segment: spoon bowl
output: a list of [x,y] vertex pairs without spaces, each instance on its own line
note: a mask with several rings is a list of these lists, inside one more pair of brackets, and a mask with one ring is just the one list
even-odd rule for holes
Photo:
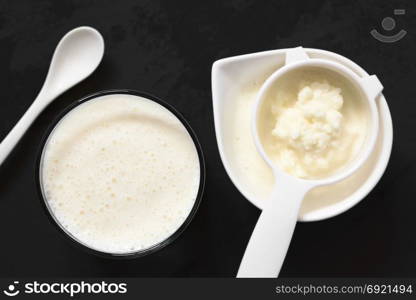
[[97,68],[101,61],[104,53],[104,41],[100,33],[93,28],[84,26],[74,29],[66,34],[61,40],[57,46],[53,55],[49,70],[44,84],[35,100],[23,116],[0,144],[0,165],[1,165],[39,114],[57,97],[64,92],[86,78]]
[[48,93],[50,100],[54,96],[56,97],[71,87],[88,77],[99,66],[104,54],[104,42],[103,38],[99,32],[92,27],[82,26],[74,29],[67,33],[60,41],[55,50],[45,82],[42,91],[44,90]]
[[[262,212],[250,239],[238,272],[237,277],[277,277],[284,260],[295,226],[300,207],[303,199],[307,192],[313,188],[335,183],[344,179],[351,175],[365,163],[374,149],[378,134],[378,113],[375,99],[382,90],[382,85],[375,75],[362,78],[357,75],[342,65],[337,63],[319,59],[310,60],[305,51],[301,47],[292,49],[287,52],[285,66],[278,70],[268,78],[259,91],[253,113],[252,132],[257,150],[273,171],[276,183],[270,200]],[[269,90],[281,77],[294,70],[307,67],[312,67],[330,70],[341,75],[356,87],[361,93],[362,97],[368,108],[369,126],[366,139],[356,158],[338,172],[325,178],[315,179],[305,179],[296,177],[287,173],[274,162],[267,153],[259,135],[258,127],[260,116],[260,110]],[[277,227],[275,221],[280,221]]]

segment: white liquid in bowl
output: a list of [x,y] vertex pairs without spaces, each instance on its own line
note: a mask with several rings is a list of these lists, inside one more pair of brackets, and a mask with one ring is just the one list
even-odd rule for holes
[[312,67],[307,67],[291,71],[278,80],[274,84],[268,91],[260,108],[257,127],[261,141],[268,156],[286,172],[297,177],[311,179],[326,178],[338,172],[357,157],[362,148],[368,133],[369,108],[358,89],[344,77],[333,71]]
[[[270,197],[275,181],[271,169],[258,152],[252,138],[251,131],[253,108],[258,91],[267,78],[284,65],[286,48],[224,59],[215,63],[213,67],[213,97],[217,139],[222,160],[229,176],[240,192],[253,204],[262,209]],[[348,178],[333,185],[316,188],[309,192],[303,201],[299,217],[300,221],[313,221],[322,220],[339,214],[351,208],[366,196],[379,181],[387,165],[391,151],[393,131],[390,112],[385,97],[381,94],[376,100],[379,111],[380,125],[380,130],[375,151],[366,163],[358,171]],[[315,49],[305,49],[311,58],[327,59],[342,64],[360,76],[369,76],[366,72],[351,60],[331,52]]]
[[71,111],[60,121],[52,132],[45,146],[41,164],[40,176],[43,193],[51,212],[64,229],[77,240],[88,247],[106,253],[129,253],[149,248],[169,238],[184,222],[190,213],[196,201],[200,183],[200,167],[198,153],[194,143],[186,128],[174,114],[160,104],[138,96],[123,94],[114,94],[99,97],[82,103]]
[[[259,154],[254,143],[251,133],[251,126],[252,112],[259,89],[270,74],[262,75],[260,80],[249,82],[236,94],[235,102],[233,103],[234,113],[227,116],[227,125],[230,129],[228,139],[235,163],[237,173],[242,183],[253,196],[260,198],[263,203],[269,199],[275,184],[275,180],[271,169]],[[306,195],[301,208],[301,216],[341,202],[344,198],[348,197],[353,190],[358,188],[360,183],[366,180],[375,158],[373,156],[370,160],[371,164],[367,163],[360,172],[338,183],[328,186],[319,187],[312,190]]]

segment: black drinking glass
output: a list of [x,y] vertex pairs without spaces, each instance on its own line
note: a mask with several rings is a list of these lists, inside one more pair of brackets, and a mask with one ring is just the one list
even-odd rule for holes
[[[134,258],[139,257],[153,253],[161,249],[174,241],[187,227],[195,215],[202,199],[204,190],[206,173],[205,162],[201,146],[195,133],[184,117],[174,107],[160,99],[150,94],[128,89],[114,89],[97,92],[89,95],[79,100],[65,108],[51,124],[42,140],[40,149],[36,163],[35,172],[35,177],[38,190],[42,205],[52,224],[68,239],[76,246],[90,253],[107,258]],[[41,173],[42,172],[43,158],[45,147],[52,132],[63,118],[71,111],[75,108],[84,103],[95,98],[115,94],[126,94],[145,98],[153,101],[161,105],[167,109],[179,119],[190,135],[195,145],[199,157],[200,173],[200,180],[198,192],[193,207],[185,220],[177,230],[166,239],[150,247],[135,251],[124,253],[110,253],[104,252],[91,248],[82,242],[73,235],[58,221],[49,205],[44,192]]]

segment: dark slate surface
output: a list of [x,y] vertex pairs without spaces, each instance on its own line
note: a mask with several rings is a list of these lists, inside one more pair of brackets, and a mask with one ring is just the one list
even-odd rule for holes
[[[293,277],[392,276],[416,276],[415,194],[416,156],[415,46],[416,22],[414,1],[195,1],[83,1],[14,1],[0,0],[0,83],[2,90],[0,114],[0,138],[4,137],[34,99],[43,82],[54,47],[64,33],[77,26],[89,25],[98,29],[105,37],[106,51],[102,65],[90,78],[57,99],[36,121],[0,170],[0,277],[19,276],[233,276],[236,272],[247,241],[259,214],[258,210],[242,197],[227,177],[219,157],[214,133],[210,86],[211,64],[219,58],[265,50],[302,45],[334,51],[352,59],[371,73],[377,74],[385,86],[385,92],[393,117],[395,132],[393,153],[386,173],[375,189],[355,208],[335,218],[319,222],[298,224],[281,276]],[[201,206],[194,220],[182,236],[171,245],[151,256],[127,261],[115,261],[94,257],[74,247],[51,225],[40,204],[34,178],[35,163],[42,137],[48,125],[63,108],[86,94],[108,88],[130,88],[150,92],[172,104],[186,116],[200,138],[207,159],[207,189]],[[404,28],[410,32],[403,40],[394,44],[383,44],[370,37],[369,32],[374,27],[383,33],[380,23],[385,16],[393,16],[393,8],[406,8],[406,16],[396,16],[397,29]]]

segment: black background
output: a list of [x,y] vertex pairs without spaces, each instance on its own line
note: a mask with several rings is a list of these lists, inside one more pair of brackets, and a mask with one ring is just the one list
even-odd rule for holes
[[[416,200],[416,141],[414,130],[416,123],[415,77],[416,73],[415,45],[416,23],[414,1],[157,1],[86,1],[27,1],[1,0],[0,6],[0,138],[4,137],[32,102],[43,82],[53,50],[60,38],[72,28],[83,25],[93,26],[103,34],[106,45],[106,53],[100,66],[92,76],[54,101],[41,115],[0,169],[0,276],[55,276],[60,277],[83,276],[156,276],[234,276],[259,212],[234,187],[225,173],[218,153],[213,124],[210,75],[212,63],[220,58],[265,50],[298,46],[321,48],[339,53],[353,60],[369,72],[377,74],[383,83],[394,122],[394,145],[391,160],[383,178],[366,199],[344,214],[325,221],[298,224],[281,275],[288,277],[375,276],[416,277]],[[40,204],[34,178],[35,162],[42,138],[49,124],[64,107],[89,93],[111,88],[131,88],[155,94],[175,106],[187,117],[200,139],[207,160],[207,189],[198,213],[189,227],[177,241],[155,254],[134,260],[118,261],[98,258],[73,247],[50,223]],[[393,16],[393,8],[406,8],[406,16],[396,16],[397,29],[406,29],[409,33],[402,41],[392,44],[382,44],[368,34],[373,27],[382,32],[380,22],[385,16]]]

